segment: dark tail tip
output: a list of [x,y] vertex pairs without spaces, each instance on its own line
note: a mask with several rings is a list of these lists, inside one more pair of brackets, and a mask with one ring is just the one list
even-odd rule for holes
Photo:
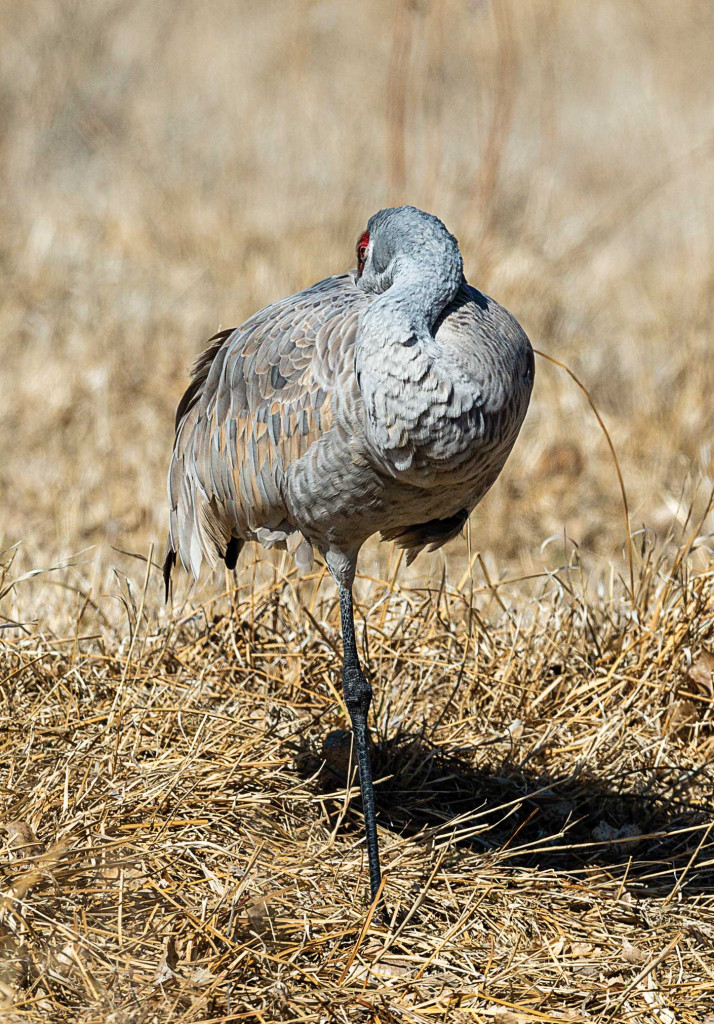
[[231,537],[227,545],[224,557],[225,564],[227,569],[232,570],[235,568],[240,551],[244,543],[239,538]]
[[171,573],[176,561],[176,552],[169,546],[163,566],[163,575],[165,586],[165,600],[168,601],[171,577]]

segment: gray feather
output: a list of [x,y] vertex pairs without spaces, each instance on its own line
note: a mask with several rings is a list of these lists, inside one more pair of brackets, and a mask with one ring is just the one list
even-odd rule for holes
[[340,582],[351,582],[360,546],[375,531],[407,548],[409,561],[422,549],[437,547],[455,536],[502,469],[526,414],[533,383],[533,355],[526,336],[509,312],[464,282],[459,246],[438,219],[408,206],[378,213],[369,221],[370,248],[361,279],[354,272],[325,279],[258,312],[239,328],[215,335],[194,366],[191,382],[178,407],[174,450],[169,469],[170,536],[165,569],[168,578],[176,555],[197,576],[203,560],[233,562],[245,540],[286,546],[309,566],[311,546],[322,552]]

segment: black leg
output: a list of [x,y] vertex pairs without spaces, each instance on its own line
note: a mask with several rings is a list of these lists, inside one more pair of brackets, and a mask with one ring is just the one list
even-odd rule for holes
[[340,585],[340,602],[343,645],[343,664],[342,679],[345,702],[352,724],[354,749],[356,753],[365,824],[371,892],[372,901],[376,897],[381,881],[371,764],[370,759],[367,717],[372,698],[372,689],[361,670],[355,639],[352,594],[349,588]]

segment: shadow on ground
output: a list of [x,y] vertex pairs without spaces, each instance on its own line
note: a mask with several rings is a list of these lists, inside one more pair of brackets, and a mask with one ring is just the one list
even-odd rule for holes
[[[456,858],[465,850],[478,849],[502,863],[545,871],[578,872],[600,868],[616,879],[627,877],[628,889],[653,898],[667,896],[688,864],[683,887],[689,895],[714,893],[714,840],[705,832],[714,819],[714,772],[709,764],[685,772],[680,768],[662,767],[645,772],[635,769],[605,780],[584,773],[559,777],[503,760],[498,767],[487,769],[472,766],[478,748],[444,751],[419,735],[401,733],[373,747],[376,804],[379,825],[403,836],[419,837],[440,847],[447,842]],[[318,775],[313,784],[325,793],[325,807],[330,817],[340,814],[343,800],[334,796],[346,783],[350,751],[350,733],[339,731],[327,735],[320,756],[306,747],[298,753],[297,766],[302,777]],[[341,825],[344,830],[362,830],[358,800]],[[691,792],[710,794],[708,799],[692,799]]]

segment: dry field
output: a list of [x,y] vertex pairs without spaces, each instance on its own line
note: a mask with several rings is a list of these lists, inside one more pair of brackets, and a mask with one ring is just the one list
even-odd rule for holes
[[[703,1024],[714,1021],[714,344],[714,76],[714,6],[708,1],[444,0],[249,2],[245,0],[4,0],[0,6],[0,337],[0,825],[0,1023],[256,1022],[604,1022]],[[405,200],[438,213],[459,238],[471,280],[513,310],[539,350],[570,366],[586,385],[611,435],[629,498],[627,522],[612,453],[583,393],[562,369],[539,358],[533,404],[514,455],[462,540],[405,568],[389,545],[365,550],[358,590],[365,661],[374,683],[376,788],[389,920],[369,919],[363,839],[338,676],[339,618],[334,590],[321,572],[300,581],[284,557],[246,550],[236,575],[218,574],[193,586],[179,573],[171,606],[164,606],[158,569],[166,532],[165,479],[174,412],[192,357],[208,336],[274,299],[352,265],[354,241],[376,208]]]

